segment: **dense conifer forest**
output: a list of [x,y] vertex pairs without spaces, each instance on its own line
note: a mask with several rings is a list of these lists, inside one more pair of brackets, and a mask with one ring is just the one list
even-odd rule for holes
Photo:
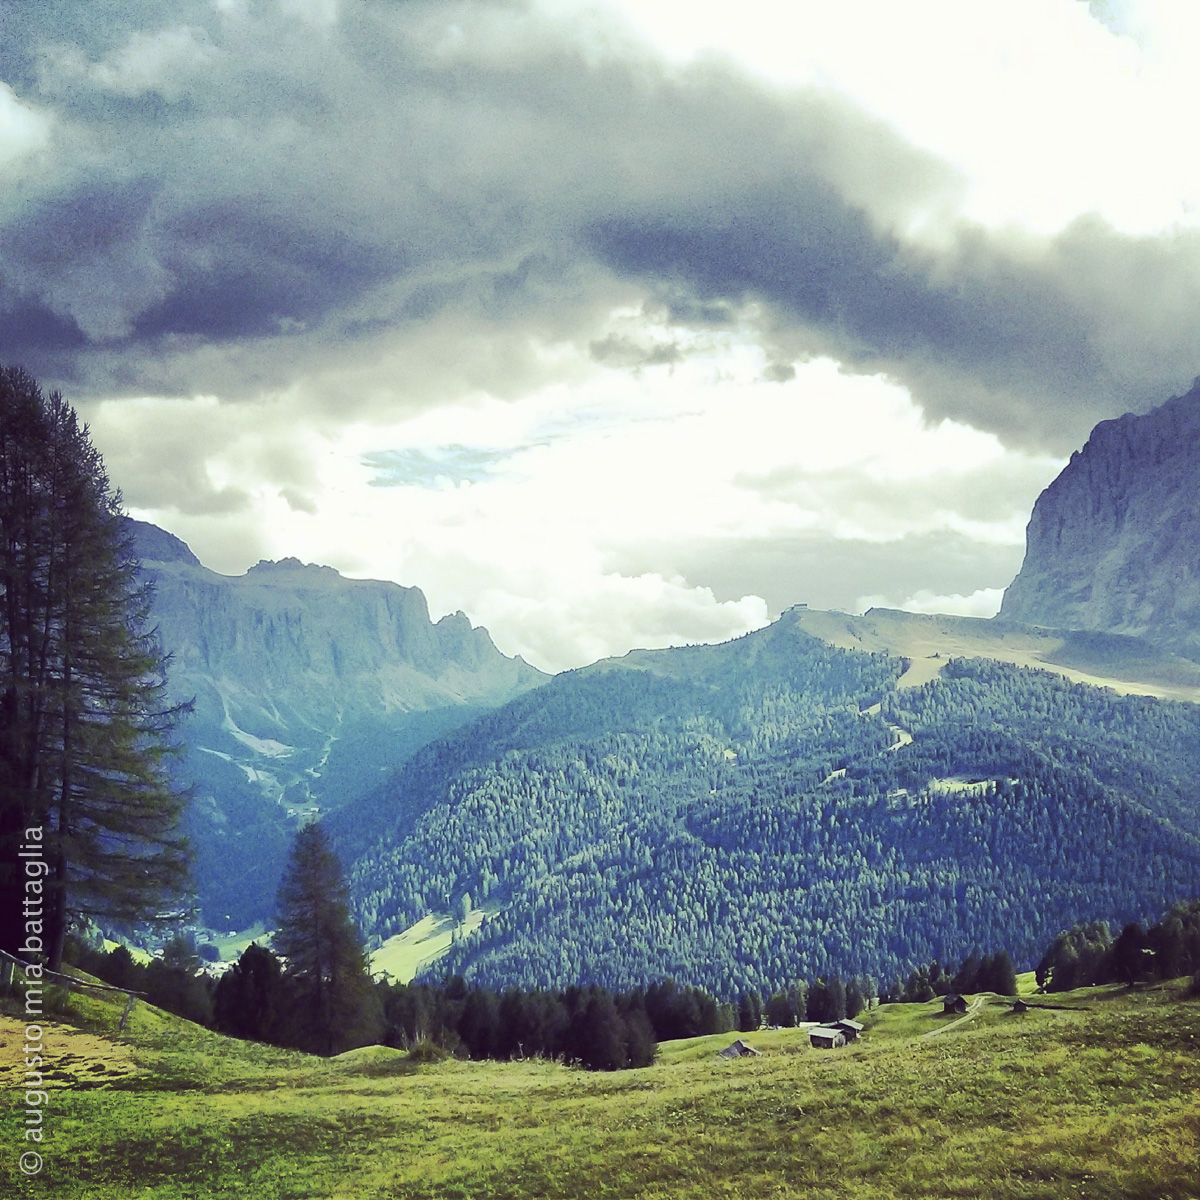
[[785,618],[770,628],[722,646],[639,653],[570,673],[417,754],[384,790],[330,818],[331,836],[346,859],[358,926],[383,937],[426,915],[485,906],[491,915],[438,965],[480,986],[546,989],[593,983],[624,992],[667,976],[729,998],[752,990],[770,996],[801,978],[905,975],[921,963],[956,961],[972,948],[1007,947],[1018,965],[1031,966],[1058,931],[1100,915],[1118,925],[1151,918],[1178,897],[1200,895],[1200,812],[1192,783],[1200,774],[1200,709],[1070,683],[1052,674],[980,660],[952,660],[929,685],[897,689],[904,660],[832,648],[806,635]]

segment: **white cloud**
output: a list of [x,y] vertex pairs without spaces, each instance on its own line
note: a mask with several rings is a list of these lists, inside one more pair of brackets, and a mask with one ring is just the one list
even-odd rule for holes
[[133,98],[154,90],[169,99],[177,98],[181,81],[208,67],[216,55],[215,49],[207,43],[203,32],[189,27],[167,28],[154,34],[134,33],[126,44],[109,59],[94,65],[90,73],[97,83],[116,94]]
[[872,607],[893,608],[908,612],[924,614],[943,614],[982,618],[994,617],[999,610],[1004,592],[1004,588],[984,588],[965,596],[960,594],[936,595],[928,590],[919,590],[898,604],[883,594],[858,597],[856,611],[863,612]]
[[90,63],[78,46],[65,45],[49,48],[42,54],[40,81],[43,89],[52,93],[73,89],[83,80],[100,91],[129,99],[155,93],[169,102],[177,101],[212,65],[219,52],[209,43],[203,30],[189,26],[174,26],[151,32],[135,31],[107,56]]
[[560,575],[542,594],[530,595],[527,588],[496,585],[482,592],[475,607],[481,621],[501,645],[550,671],[620,655],[634,648],[652,648],[724,641],[765,625],[771,619],[765,601],[753,595],[737,601],[717,602],[709,588],[693,587],[681,579],[665,579],[655,572],[632,577],[601,572],[595,560],[591,569],[574,577]]
[[278,0],[281,12],[315,26],[330,26],[337,21],[341,5],[339,0]]
[[[213,568],[239,573],[260,557],[291,555],[423,587],[435,613],[464,609],[507,649],[554,668],[639,646],[722,639],[755,627],[826,572],[844,596],[926,611],[993,612],[1007,564],[1017,560],[1031,503],[1062,462],[1015,445],[1064,445],[1116,404],[1145,405],[1195,347],[1196,237],[1134,242],[1090,221],[1054,240],[1041,236],[1091,210],[1134,232],[1193,220],[1200,161],[1190,154],[1191,68],[1200,39],[1195,7],[1129,0],[1106,25],[1073,0],[767,3],[546,0],[540,5],[340,5],[333,0],[207,1],[187,9],[188,27],[134,30],[142,10],[96,37],[30,42],[68,151],[41,222],[14,222],[5,303],[32,298],[31,329],[53,312],[106,346],[77,373],[101,396],[85,413],[130,505],[184,537]],[[51,124],[0,84],[0,161],[34,161]],[[656,52],[680,63],[715,54],[738,69],[659,70]],[[145,153],[126,129],[145,130],[186,87]],[[852,545],[881,577],[829,560]],[[939,246],[903,244],[914,229]],[[107,151],[109,172],[88,175]]]
[[1002,5],[976,0],[913,0],[904,4],[882,4],[875,0],[795,0],[784,7],[771,0],[747,0],[733,7],[715,0],[615,0],[603,6],[583,0],[544,0],[544,6],[557,13],[604,8],[679,64],[708,54],[731,60],[783,88],[814,84],[850,96],[909,140],[955,165],[967,179],[963,213],[995,226],[1014,222],[1044,232],[1060,229],[1082,213],[1096,211],[1123,231],[1144,232],[1200,221],[1200,160],[1190,153],[1195,59],[1200,47],[1200,11],[1192,0],[1147,0],[1128,4],[1116,29],[1100,22],[1078,0],[1014,0]]
[[15,167],[20,160],[45,147],[49,140],[52,127],[52,118],[22,102],[7,84],[0,82],[0,168],[9,173],[3,182],[11,187],[16,181]]

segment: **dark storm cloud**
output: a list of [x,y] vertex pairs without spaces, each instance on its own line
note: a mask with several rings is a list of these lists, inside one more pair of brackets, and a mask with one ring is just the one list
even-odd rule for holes
[[874,230],[866,214],[847,205],[824,181],[798,178],[792,187],[745,193],[725,209],[706,212],[629,215],[597,222],[590,232],[598,256],[619,273],[638,275],[652,289],[666,282],[701,302],[763,300],[773,308],[785,341],[799,353],[823,350],[863,370],[887,372],[911,387],[931,415],[959,417],[1013,438],[1065,450],[1104,413],[1163,400],[1200,369],[1200,241],[1194,234],[1142,240],[1121,237],[1096,222],[1080,222],[1041,248],[1035,258],[977,230],[961,232],[953,247],[934,253]]
[[1042,244],[962,228],[923,249],[895,231],[955,186],[952,174],[840,102],[814,94],[781,94],[713,65],[671,72],[647,56],[585,46],[574,31],[515,4],[345,3],[336,25],[308,24],[268,0],[240,4],[96,2],[9,4],[0,9],[0,71],[23,104],[54,118],[49,147],[25,161],[19,188],[0,196],[0,356],[96,394],[133,388],[183,393],[283,388],[324,360],[370,356],[387,337],[415,337],[434,321],[491,322],[516,342],[549,331],[638,366],[637,349],[596,338],[605,307],[642,295],[688,324],[730,324],[755,301],[777,379],[792,359],[823,352],[907,383],[932,416],[954,415],[1014,439],[1066,449],[1098,418],[1165,398],[1200,370],[1200,241],[1192,235],[1136,240],[1087,221]]
[[5,78],[25,104],[56,118],[51,150],[31,162],[19,196],[0,212],[0,354],[20,353],[35,370],[71,379],[84,367],[101,390],[128,385],[182,392],[229,384],[204,346],[257,344],[257,376],[281,385],[315,358],[314,346],[341,346],[455,310],[512,323],[562,320],[565,289],[578,287],[578,256],[556,231],[563,194],[576,184],[560,177],[571,143],[552,117],[578,65],[566,51],[513,65],[445,62],[438,47],[462,5],[352,5],[336,28],[313,28],[264,2],[224,16],[205,3],[162,8],[96,4],[97,23],[82,23],[69,5],[0,13]]
[[403,271],[403,254],[395,249],[359,244],[333,227],[302,228],[284,212],[247,211],[243,205],[227,202],[183,214],[165,229],[167,246],[163,258],[175,284],[162,300],[139,313],[133,325],[139,338],[153,338],[170,334],[218,338],[265,335],[323,320],[371,287]]
[[72,318],[53,312],[39,297],[11,292],[0,279],[0,350],[8,361],[33,362],[43,361],[48,357],[66,361],[69,352],[83,350],[87,345],[87,339]]

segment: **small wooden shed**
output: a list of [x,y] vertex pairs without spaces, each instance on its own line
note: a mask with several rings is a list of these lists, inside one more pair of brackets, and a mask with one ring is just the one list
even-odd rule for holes
[[1016,999],[1012,1006],[1012,1012],[1017,1013],[1024,1013],[1028,1011],[1028,1005],[1023,999]]
[[842,1032],[846,1042],[848,1043],[857,1039],[864,1029],[864,1025],[852,1019],[845,1018],[834,1022],[830,1023],[830,1027],[838,1030]]
[[815,1026],[809,1030],[810,1043],[817,1048],[836,1048],[846,1045],[846,1037],[841,1030],[832,1026]]
[[950,993],[944,997],[944,1014],[966,1014],[968,1006],[966,999],[961,995],[954,993]]
[[719,1056],[728,1059],[744,1057],[754,1057],[761,1056],[761,1052],[750,1046],[739,1038],[729,1046],[718,1052]]

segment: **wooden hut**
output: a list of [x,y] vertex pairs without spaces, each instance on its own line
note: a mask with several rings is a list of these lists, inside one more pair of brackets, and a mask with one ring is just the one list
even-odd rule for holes
[[761,1052],[750,1046],[739,1038],[729,1046],[718,1052],[719,1056],[727,1059],[746,1057],[754,1057],[761,1056]]
[[968,1006],[966,999],[961,995],[954,993],[950,993],[944,997],[944,1006],[943,1010],[944,1014],[966,1014]]
[[845,1018],[830,1023],[830,1027],[841,1031],[847,1043],[851,1042],[857,1039],[864,1029],[864,1025],[852,1019]]
[[810,1042],[814,1048],[836,1048],[846,1045],[846,1037],[840,1029],[830,1026],[815,1026],[809,1030]]

